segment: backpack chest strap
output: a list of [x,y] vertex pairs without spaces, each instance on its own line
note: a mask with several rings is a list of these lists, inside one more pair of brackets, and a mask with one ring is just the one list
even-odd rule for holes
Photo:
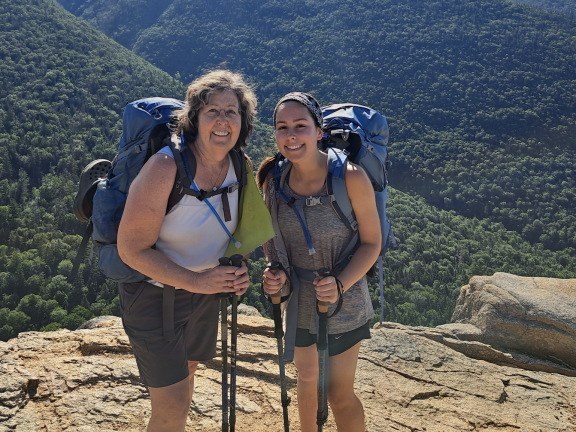
[[328,204],[333,202],[337,200],[333,194],[331,195],[326,195],[317,197],[311,196],[306,198],[298,199],[291,200],[292,204],[301,207],[305,206],[310,207],[318,205]]
[[201,189],[197,191],[188,187],[181,186],[181,193],[197,198],[200,201],[202,201],[213,196],[222,195],[223,210],[226,222],[231,221],[231,214],[229,202],[228,195],[239,189],[239,183],[235,183],[229,186],[219,189],[215,191],[206,191]]

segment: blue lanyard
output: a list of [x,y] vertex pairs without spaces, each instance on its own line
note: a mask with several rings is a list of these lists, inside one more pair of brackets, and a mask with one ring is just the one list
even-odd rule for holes
[[[206,203],[215,216],[227,235],[233,243],[238,250],[242,245],[238,240],[236,240],[227,228],[216,210],[209,201],[207,197],[202,201]],[[199,193],[201,193],[197,186],[195,182],[192,178],[188,168],[186,156],[184,154],[183,160],[186,172],[191,184],[192,189]],[[186,145],[184,139],[182,131],[181,134],[181,143],[183,150]]]
[[[309,255],[313,255],[316,254],[315,248],[313,246],[311,238],[306,223],[303,218],[304,214],[303,213],[303,208],[300,208],[300,211],[292,204],[291,205],[291,200],[284,192],[280,185],[281,181],[281,173],[277,166],[277,171],[275,175],[275,179],[276,187],[279,193],[281,198],[294,210],[302,228],[304,233],[305,239],[307,243],[309,250]],[[289,172],[284,180],[288,183]]]

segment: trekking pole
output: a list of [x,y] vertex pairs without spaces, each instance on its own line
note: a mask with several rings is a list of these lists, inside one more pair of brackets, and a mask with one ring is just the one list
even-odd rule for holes
[[[235,432],[236,416],[235,409],[236,411],[236,368],[237,346],[237,330],[238,296],[234,293],[232,293],[231,302],[232,323],[231,324],[231,342],[230,365],[230,432]],[[230,264],[235,267],[242,267],[243,256],[239,254],[235,254],[230,257]]]
[[[230,294],[226,293],[221,293],[221,340],[222,348],[221,346],[222,358],[222,432],[228,432],[229,427],[228,416],[228,388],[227,353],[228,349],[227,342],[228,331],[227,326],[227,300]],[[219,260],[220,266],[230,266],[230,258],[226,257],[221,257]]]
[[[289,432],[289,428],[288,407],[291,401],[287,394],[287,386],[285,372],[285,368],[283,356],[283,339],[284,335],[282,323],[281,310],[281,294],[279,290],[277,293],[271,295],[271,298],[273,306],[273,313],[275,328],[275,337],[277,341],[281,389],[281,400],[283,409],[284,429],[285,432]],[[273,261],[268,264],[270,270],[274,275],[281,267],[280,262]]]
[[[318,338],[317,343],[319,367],[318,392],[318,405],[317,418],[318,432],[322,432],[323,426],[327,420],[328,414],[326,380],[328,372],[328,357],[326,352],[328,348],[327,331],[328,302],[318,301],[318,317],[319,321],[318,330]],[[318,270],[318,275],[321,279],[331,274],[328,269],[323,268],[323,269]]]
[[380,300],[380,325],[382,326],[383,321],[384,317],[384,301],[383,280],[383,261],[382,256],[378,256],[379,278]]

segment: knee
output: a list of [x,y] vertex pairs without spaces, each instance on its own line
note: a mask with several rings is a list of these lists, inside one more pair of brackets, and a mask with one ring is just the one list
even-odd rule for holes
[[298,370],[298,379],[302,381],[309,382],[317,382],[319,374],[318,362],[302,362],[300,363],[295,363]]
[[152,417],[158,422],[167,426],[185,424],[190,408],[190,397],[188,392],[180,391],[172,391],[174,392],[164,393],[161,398],[152,398]]
[[352,389],[347,389],[339,388],[335,386],[331,386],[328,390],[328,395],[327,395],[331,408],[335,411],[339,411],[346,410],[346,408],[355,404],[357,397]]

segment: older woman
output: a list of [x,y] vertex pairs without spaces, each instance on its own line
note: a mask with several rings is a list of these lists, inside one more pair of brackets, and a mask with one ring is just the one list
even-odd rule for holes
[[[167,202],[176,178],[177,166],[170,148],[166,147],[149,159],[131,187],[118,235],[118,249],[123,262],[151,278],[145,282],[119,285],[123,322],[131,343],[143,383],[149,387],[152,406],[152,414],[147,431],[183,431],[192,398],[195,372],[199,362],[208,360],[215,356],[218,320],[219,293],[243,294],[249,286],[247,267],[218,267],[218,258],[225,254],[230,237],[206,202],[187,195],[166,214]],[[247,145],[247,140],[252,133],[256,104],[255,94],[244,82],[240,75],[227,71],[213,71],[197,79],[188,86],[185,107],[178,119],[177,136],[192,152],[196,160],[195,186],[198,190],[213,191],[230,186],[238,181],[229,153]],[[164,284],[175,287],[173,338],[166,338],[163,329],[162,301]],[[228,194],[229,220],[223,222],[229,232],[234,232],[238,221],[238,189]],[[218,214],[223,215],[222,194],[206,198]]]

